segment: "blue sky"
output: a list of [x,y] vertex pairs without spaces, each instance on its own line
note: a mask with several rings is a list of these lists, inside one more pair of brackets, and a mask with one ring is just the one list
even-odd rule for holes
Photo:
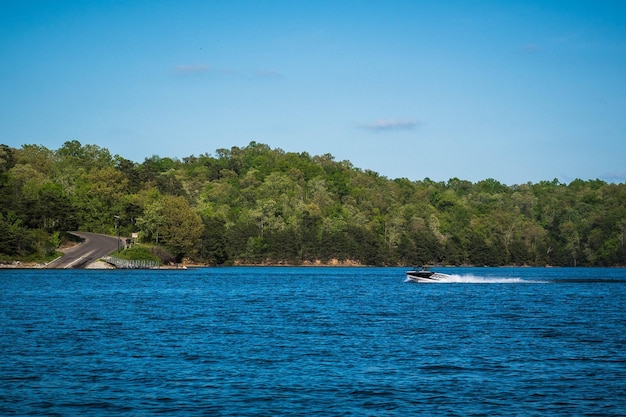
[[509,185],[546,180],[601,179],[611,182],[626,182],[626,1],[449,1],[235,1],[142,1],[0,0],[0,142],[14,147],[37,143],[54,150],[70,139],[107,148],[112,153],[139,162],[153,155],[183,158],[256,141],[287,151],[334,155],[336,160],[350,160],[355,167],[373,170],[389,178],[448,180],[455,177],[476,182],[490,177]]

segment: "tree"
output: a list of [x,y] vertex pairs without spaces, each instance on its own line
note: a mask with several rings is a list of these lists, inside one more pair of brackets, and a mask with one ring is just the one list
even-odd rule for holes
[[162,214],[163,218],[162,233],[162,240],[165,246],[173,253],[176,258],[177,262],[181,262],[184,256],[193,256],[197,251],[203,228],[202,218],[190,207],[185,197],[166,195],[162,197]]
[[454,177],[448,181],[389,179],[373,171],[354,168],[349,161],[335,161],[333,155],[311,156],[306,153],[290,153],[254,142],[242,148],[218,149],[213,157],[207,154],[179,159],[154,156],[139,164],[110,154],[107,149],[70,140],[55,152],[38,145],[25,145],[19,150],[0,144],[0,224],[2,250],[22,253],[47,251],[59,230],[78,229],[113,233],[114,215],[126,234],[139,229],[143,238],[175,253],[178,260],[192,255],[212,264],[244,262],[295,262],[337,259],[380,265],[436,263],[462,264],[605,265],[626,265],[626,184],[576,180],[567,185],[556,180],[508,186],[490,178],[474,184]]
[[160,198],[157,198],[145,205],[143,215],[137,218],[137,225],[142,233],[142,239],[149,241],[153,241],[157,244],[159,244],[160,232],[164,224],[163,208],[163,204]]
[[104,232],[106,231],[113,232],[113,222],[114,216],[121,214],[121,203],[123,198],[128,192],[128,181],[121,172],[113,167],[106,167],[99,169],[95,169],[86,173],[79,178],[73,199],[74,203],[81,214],[80,219],[80,227],[84,230]]
[[5,173],[15,165],[15,150],[6,145],[2,144],[0,146],[0,175],[3,175]]
[[225,221],[215,218],[207,217],[202,217],[203,225],[203,230],[199,247],[199,257],[212,265],[224,265],[229,259],[227,244]]

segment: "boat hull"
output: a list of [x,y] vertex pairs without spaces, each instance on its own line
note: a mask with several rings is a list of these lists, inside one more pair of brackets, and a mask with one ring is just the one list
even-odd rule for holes
[[427,271],[407,271],[406,273],[407,277],[407,281],[415,282],[418,283],[422,283],[435,282],[444,280],[450,276],[445,274],[435,272]]

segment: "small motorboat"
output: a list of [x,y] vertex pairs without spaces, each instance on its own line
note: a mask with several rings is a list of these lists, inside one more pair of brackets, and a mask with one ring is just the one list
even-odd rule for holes
[[418,283],[435,282],[443,280],[450,277],[449,275],[431,271],[426,267],[412,269],[406,272],[407,278],[407,282],[409,281]]

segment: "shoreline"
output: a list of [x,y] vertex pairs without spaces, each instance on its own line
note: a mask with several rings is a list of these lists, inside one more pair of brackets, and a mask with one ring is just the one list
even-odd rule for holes
[[[180,270],[204,268],[245,267],[308,267],[306,268],[327,267],[345,268],[354,267],[363,268],[380,267],[384,268],[393,267],[398,267],[411,268],[411,266],[403,265],[386,265],[380,266],[370,265],[366,265],[353,261],[341,261],[334,259],[326,263],[320,261],[310,262],[310,261],[297,264],[281,262],[273,263],[244,263],[236,262],[230,265],[216,265],[198,264],[190,262],[185,262],[175,265],[163,265],[153,269],[158,270]],[[499,266],[453,265],[431,265],[430,268],[443,268],[447,269],[462,268],[568,268],[568,266],[541,265],[503,265]],[[45,263],[13,261],[0,263],[0,270],[21,269],[48,269],[45,267],[53,261]],[[109,270],[120,269],[109,263],[102,260],[98,260],[80,269],[89,270]],[[580,266],[576,267],[570,266],[572,268],[626,268],[623,266]]]

